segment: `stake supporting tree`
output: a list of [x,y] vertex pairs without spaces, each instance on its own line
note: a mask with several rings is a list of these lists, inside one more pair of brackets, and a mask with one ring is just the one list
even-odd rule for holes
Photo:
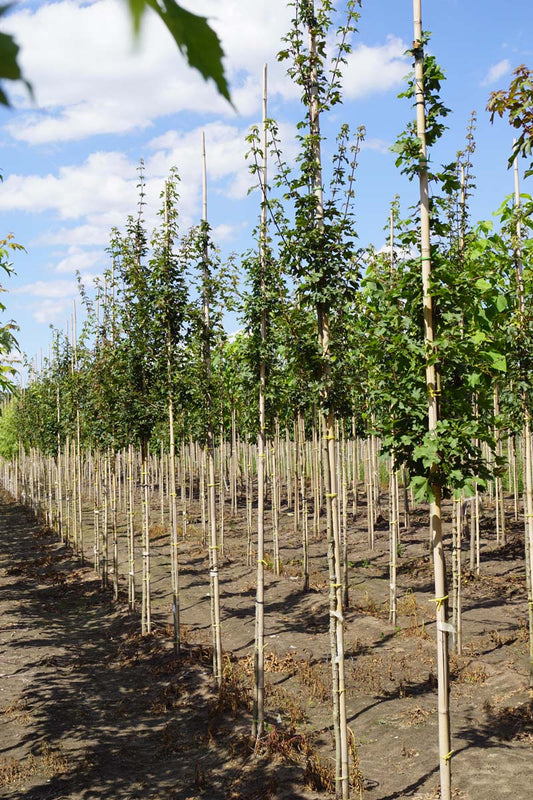
[[[430,434],[437,435],[439,385],[434,346],[435,334],[434,303],[431,291],[431,253],[428,170],[427,164],[425,102],[424,87],[424,58],[421,11],[421,0],[413,0],[414,34],[416,124],[417,136],[420,142],[419,171],[421,256],[424,323],[424,340],[426,359],[426,382],[428,402],[428,427]],[[442,490],[439,484],[430,480],[430,539],[433,557],[435,593],[437,640],[439,758],[440,773],[441,800],[451,800],[451,748],[449,702],[449,671],[448,638],[450,627],[448,620],[448,599],[444,550],[443,546],[441,504]]]

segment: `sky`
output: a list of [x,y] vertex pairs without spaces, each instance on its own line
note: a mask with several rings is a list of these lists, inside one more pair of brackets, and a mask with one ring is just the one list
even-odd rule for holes
[[[222,42],[235,111],[209,84],[188,67],[161,21],[149,10],[144,17],[140,42],[134,44],[125,0],[57,0],[50,2],[19,0],[0,24],[0,30],[13,35],[21,48],[20,63],[35,92],[33,102],[22,84],[8,83],[12,109],[0,109],[0,171],[0,239],[10,233],[27,251],[13,256],[14,276],[2,278],[6,310],[3,321],[13,319],[19,324],[18,343],[30,358],[49,348],[51,325],[64,330],[76,296],[76,270],[89,286],[108,264],[106,248],[112,226],[123,228],[129,214],[136,214],[138,161],[145,161],[147,188],[146,221],[149,229],[155,224],[160,192],[171,167],[176,166],[180,175],[180,224],[183,232],[199,221],[201,210],[201,136],[204,131],[207,144],[209,220],[222,253],[240,253],[253,245],[252,231],[257,222],[259,197],[246,163],[246,133],[261,119],[261,76],[264,62],[268,65],[269,115],[277,120],[288,160],[296,157],[295,124],[302,115],[299,93],[276,58],[293,12],[283,0],[184,0],[182,6],[207,16]],[[508,86],[514,67],[533,64],[533,2],[526,0],[505,4],[498,0],[423,0],[423,28],[432,32],[430,48],[447,75],[441,96],[453,113],[434,160],[448,163],[463,145],[471,111],[478,114],[474,163],[477,189],[470,203],[473,219],[487,219],[513,189],[513,179],[506,166],[514,135],[506,122],[498,120],[492,126],[485,108],[490,91]],[[416,190],[396,169],[390,147],[412,114],[408,100],[398,98],[412,64],[405,54],[413,39],[412,0],[365,0],[345,72],[343,104],[334,109],[322,131],[332,141],[341,123],[366,127],[366,137],[359,158],[354,206],[360,245],[383,245],[390,201],[399,193],[404,211],[416,201]],[[324,145],[326,160],[332,151],[328,141]],[[346,3],[337,0],[339,13]]]

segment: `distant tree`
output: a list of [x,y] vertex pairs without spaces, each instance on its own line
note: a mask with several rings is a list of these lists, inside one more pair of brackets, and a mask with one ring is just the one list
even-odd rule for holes
[[[12,321],[0,325],[0,390],[10,392],[14,388],[11,378],[16,372],[15,368],[8,360],[13,351],[18,351],[18,344],[13,331],[18,330],[18,326]],[[12,265],[9,259],[11,253],[24,249],[22,246],[14,242],[11,233],[5,238],[0,240],[0,268],[4,270],[7,274],[11,274],[13,270]],[[5,311],[6,308],[4,304],[0,302],[0,313]],[[0,284],[0,293],[6,291]]]
[[[514,76],[507,90],[501,90],[491,93],[487,107],[493,121],[496,114],[501,117],[508,116],[510,124],[517,130],[517,138],[513,146],[513,151],[509,161],[509,167],[519,155],[532,158],[533,154],[533,71],[522,64],[513,71]],[[529,171],[533,172],[533,161]]]

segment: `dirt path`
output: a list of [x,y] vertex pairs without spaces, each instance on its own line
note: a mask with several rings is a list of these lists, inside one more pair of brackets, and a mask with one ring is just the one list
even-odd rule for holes
[[[218,699],[210,680],[209,625],[205,559],[193,527],[180,552],[184,632],[188,642],[179,660],[169,649],[168,560],[164,541],[155,540],[153,565],[156,635],[149,640],[139,637],[139,619],[103,592],[90,569],[80,569],[67,550],[35,526],[23,509],[4,497],[0,507],[0,796],[17,800],[113,798],[120,800],[248,800],[274,798],[312,800],[329,795],[321,790],[331,777],[331,746],[325,557],[321,545],[313,543],[311,593],[301,594],[297,573],[298,544],[289,524],[283,532],[285,574],[278,579],[270,573],[267,594],[267,690],[269,726],[260,756],[254,758],[248,737],[253,627],[253,574],[245,564],[242,529],[227,527],[227,555],[222,565],[223,647],[234,654],[226,663],[226,691]],[[378,534],[378,549],[367,551],[363,528],[351,531],[355,561],[346,630],[349,725],[353,729],[366,797],[372,800],[437,797],[435,676],[430,567],[425,553],[426,537],[422,515],[403,542],[399,630],[391,628],[381,611],[388,589],[386,536]],[[533,771],[533,713],[526,686],[525,600],[519,532],[512,532],[506,550],[483,549],[483,578],[465,583],[464,657],[452,657],[453,679],[451,696],[456,796],[473,800],[528,799]]]

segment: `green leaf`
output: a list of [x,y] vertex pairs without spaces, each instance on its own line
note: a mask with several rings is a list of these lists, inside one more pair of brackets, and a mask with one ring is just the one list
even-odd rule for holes
[[[22,80],[26,86],[31,96],[33,96],[32,88],[29,82],[23,76],[17,58],[18,58],[19,48],[12,36],[4,33],[0,33],[0,81],[5,80]],[[0,86],[0,103],[6,106],[10,106],[9,98]],[[11,4],[0,6],[0,17],[4,15],[11,6]]]
[[472,334],[471,339],[474,344],[479,344],[486,340],[486,334],[482,331],[481,330],[477,330]]
[[479,226],[480,231],[486,234],[491,233],[494,227],[494,224],[492,220],[486,220],[478,223],[478,228]]
[[491,289],[491,287],[490,283],[486,280],[482,278],[479,278],[475,283],[476,288],[483,292],[485,292]]
[[411,482],[411,487],[413,490],[415,501],[421,502],[419,501],[432,500],[433,498],[433,493],[432,488],[428,479],[422,476],[415,476]]
[[130,9],[130,13],[132,18],[133,26],[135,35],[138,35],[140,31],[140,26],[143,15],[146,8],[146,0],[127,0]]
[[498,312],[502,312],[506,310],[508,306],[507,298],[503,295],[498,295],[497,299],[496,300],[496,305]]
[[[146,0],[146,2],[162,19],[190,66],[198,70],[205,80],[212,79],[215,83],[220,94],[232,103],[222,61],[223,53],[219,38],[209,25],[206,18],[192,13],[182,8],[172,0]],[[141,0],[133,0],[134,5],[138,4]],[[132,0],[129,0],[131,6]]]
[[491,362],[491,366],[495,369],[503,372],[507,372],[507,364],[506,359],[504,355],[496,351],[488,351],[487,355]]
[[479,372],[473,372],[467,375],[467,382],[469,386],[473,388],[479,385],[481,381],[481,376]]

